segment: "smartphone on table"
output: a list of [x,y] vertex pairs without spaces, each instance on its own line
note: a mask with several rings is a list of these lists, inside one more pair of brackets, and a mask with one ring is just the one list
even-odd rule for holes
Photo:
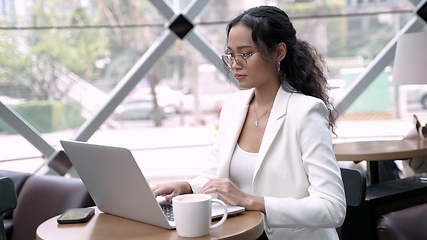
[[93,208],[71,208],[73,209],[69,209],[62,214],[62,215],[58,217],[57,222],[61,224],[74,223],[82,223],[86,222],[94,215],[95,211]]

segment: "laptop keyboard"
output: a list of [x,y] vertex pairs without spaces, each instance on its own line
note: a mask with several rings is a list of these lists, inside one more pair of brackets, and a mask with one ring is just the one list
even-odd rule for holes
[[163,211],[168,221],[174,221],[173,210],[173,209],[172,205],[168,204],[160,204],[161,208]]

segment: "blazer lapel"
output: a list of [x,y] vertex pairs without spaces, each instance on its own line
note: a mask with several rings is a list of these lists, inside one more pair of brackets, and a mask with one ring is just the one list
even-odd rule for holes
[[290,97],[291,97],[292,93],[287,92],[280,87],[276,96],[273,106],[263,138],[258,155],[254,175],[254,179],[257,174],[260,167],[265,157],[277,134],[282,127],[285,121],[286,117],[287,109]]
[[227,112],[227,120],[221,123],[222,130],[221,143],[220,151],[222,152],[221,157],[220,164],[218,167],[218,171],[217,176],[220,178],[229,178],[229,168],[231,161],[232,155],[236,146],[237,142],[239,136],[245,120],[250,102],[253,96],[253,89],[251,90],[245,90],[248,91],[246,94],[242,95],[242,99],[233,107]]

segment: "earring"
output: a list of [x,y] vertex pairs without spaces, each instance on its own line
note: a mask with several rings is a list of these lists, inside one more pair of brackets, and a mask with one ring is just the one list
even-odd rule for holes
[[280,66],[281,62],[279,60],[277,63],[278,67],[277,70],[280,71]]

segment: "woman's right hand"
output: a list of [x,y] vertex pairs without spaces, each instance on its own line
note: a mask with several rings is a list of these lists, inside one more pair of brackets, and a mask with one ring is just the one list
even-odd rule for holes
[[190,186],[187,182],[183,181],[178,181],[176,182],[172,182],[164,184],[159,184],[152,188],[151,189],[155,197],[162,195],[166,195],[165,196],[166,201],[170,202],[171,201],[173,197],[184,194],[188,194],[192,193],[192,190]]

